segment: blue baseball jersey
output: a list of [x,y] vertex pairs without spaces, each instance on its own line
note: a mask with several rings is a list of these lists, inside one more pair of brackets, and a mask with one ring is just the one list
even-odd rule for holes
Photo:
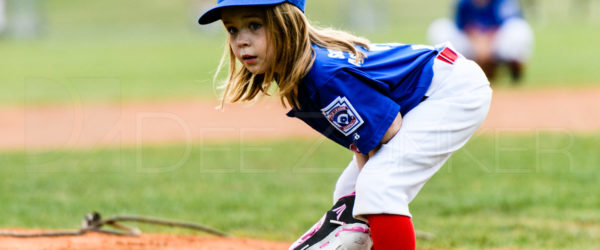
[[473,3],[476,0],[459,0],[456,11],[456,19],[455,21],[458,28],[462,30],[474,28],[481,30],[489,30],[498,28],[502,23],[510,18],[517,17],[521,17],[521,11],[517,0],[489,0],[488,4],[481,7]]
[[313,65],[309,72],[302,80],[298,87],[298,98],[300,106],[298,110],[292,110],[287,114],[291,117],[297,117],[322,134],[339,144],[347,148],[354,146],[361,152],[368,153],[377,146],[399,112],[403,116],[422,101],[431,83],[433,76],[433,61],[438,52],[433,47],[418,45],[390,44],[372,44],[369,51],[359,47],[367,56],[362,63],[357,62],[353,54],[346,52],[332,50],[313,45],[315,60]]

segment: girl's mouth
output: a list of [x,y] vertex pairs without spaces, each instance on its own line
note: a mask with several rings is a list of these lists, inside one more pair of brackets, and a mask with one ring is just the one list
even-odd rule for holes
[[246,63],[250,64],[255,62],[257,58],[257,56],[243,55],[242,58],[242,60]]

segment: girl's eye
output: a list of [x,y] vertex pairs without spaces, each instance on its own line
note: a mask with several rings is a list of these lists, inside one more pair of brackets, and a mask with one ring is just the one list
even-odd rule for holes
[[252,22],[249,24],[249,28],[252,30],[257,30],[261,28],[263,26],[260,23]]
[[228,33],[232,35],[236,34],[237,33],[237,29],[233,27],[228,27],[227,30]]

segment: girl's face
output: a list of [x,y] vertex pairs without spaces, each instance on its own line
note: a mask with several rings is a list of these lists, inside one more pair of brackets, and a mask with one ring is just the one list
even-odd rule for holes
[[229,39],[229,44],[235,56],[243,65],[247,69],[254,74],[262,74],[268,71],[273,63],[274,57],[273,46],[270,46],[267,39],[265,24],[265,14],[260,8],[254,7],[229,7],[221,10],[221,19],[228,33]]

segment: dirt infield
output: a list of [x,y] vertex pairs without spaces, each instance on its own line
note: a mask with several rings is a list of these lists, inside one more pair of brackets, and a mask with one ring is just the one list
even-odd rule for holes
[[[218,103],[214,101],[178,101],[147,103],[125,103],[93,104],[71,103],[66,105],[11,107],[0,109],[0,149],[32,150],[50,148],[77,148],[98,146],[156,144],[168,142],[177,142],[198,143],[207,140],[241,140],[261,138],[280,138],[288,136],[317,136],[317,133],[297,119],[285,118],[286,111],[274,97],[269,100],[252,105],[227,105],[224,112],[215,109]],[[591,132],[600,130],[600,88],[581,89],[525,90],[499,90],[495,91],[489,114],[479,132],[509,131],[522,132],[531,132],[539,130],[558,130]]]
[[[67,105],[11,107],[0,108],[0,150],[35,150],[51,148],[90,147],[113,145],[139,145],[149,143],[181,142],[196,143],[208,140],[240,140],[262,138],[279,138],[289,136],[318,136],[310,128],[298,120],[285,118],[286,111],[275,101],[262,102],[249,107],[245,105],[228,105],[224,112],[215,110],[216,101],[179,101],[175,102],[144,103],[94,104],[71,103]],[[536,91],[530,90],[503,90],[495,91],[489,116],[480,129],[480,133],[507,132],[535,132],[541,130],[557,130],[575,132],[587,132],[600,131],[600,88],[587,89],[560,89]],[[0,249],[151,249],[287,249],[289,243],[271,242],[249,239],[208,237],[204,236],[144,234],[139,237],[108,236],[94,233],[81,236],[51,238],[47,237],[27,239],[0,237]]]
[[[81,236],[51,237],[27,238],[13,238],[0,236],[0,250],[30,249],[41,250],[109,250],[154,250],[158,249],[163,250],[272,250],[287,249],[290,243],[280,242],[271,242],[251,239],[237,238],[208,237],[204,236],[185,235],[143,234],[137,237],[123,236],[113,236],[97,233],[88,233]],[[0,231],[25,232],[38,233],[39,231],[28,230],[8,229],[0,229]]]

